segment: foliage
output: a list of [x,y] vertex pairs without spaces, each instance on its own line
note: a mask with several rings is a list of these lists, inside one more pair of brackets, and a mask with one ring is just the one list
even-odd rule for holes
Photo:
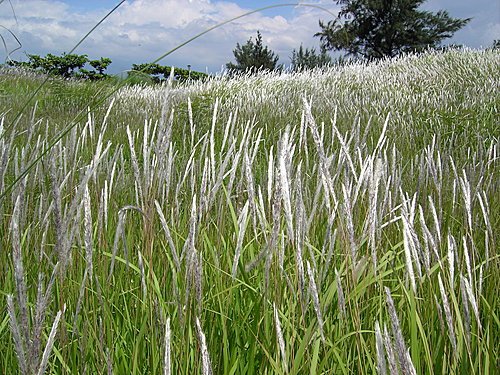
[[392,57],[405,52],[421,51],[427,48],[437,48],[443,39],[451,37],[455,32],[467,24],[470,18],[464,19],[453,18],[445,11],[433,12],[417,10],[426,0],[336,0],[342,8],[337,18],[326,23],[320,21],[321,31],[314,35],[320,37],[323,44],[330,50],[345,50],[348,55],[373,59]]
[[[168,66],[164,66],[157,64],[152,64],[145,63],[141,64],[132,64],[132,71],[128,74],[132,76],[146,74],[156,83],[163,81],[168,80],[170,76],[172,68]],[[187,69],[175,68],[174,71],[174,79],[181,82],[188,81],[204,80],[210,76],[208,74]]]
[[[8,60],[7,65],[27,68],[41,71],[48,74],[65,78],[79,78],[93,80],[98,80],[110,77],[105,71],[112,61],[108,58],[101,58],[98,60],[89,60],[87,55],[68,54],[63,53],[60,57],[49,53],[44,58],[38,55],[28,54],[28,61],[24,62],[13,60]],[[88,70],[83,68],[87,63],[95,70]]]
[[294,49],[292,53],[291,62],[292,66],[292,70],[297,71],[319,67],[331,64],[332,62],[331,56],[328,54],[324,46],[321,46],[321,50],[320,54],[317,54],[315,48],[306,48],[305,51],[301,44],[298,51]]
[[267,47],[263,45],[262,36],[258,30],[255,42],[250,37],[244,45],[237,44],[236,48],[233,52],[236,62],[235,64],[231,62],[226,64],[226,66],[229,70],[243,72],[252,72],[254,73],[261,70],[268,70],[270,71],[282,68],[278,64],[279,56]]

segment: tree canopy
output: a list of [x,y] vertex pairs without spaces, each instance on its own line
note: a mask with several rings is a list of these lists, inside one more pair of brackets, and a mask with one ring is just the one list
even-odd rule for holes
[[[110,77],[105,71],[112,62],[109,58],[102,57],[98,60],[89,60],[87,55],[68,54],[63,53],[60,57],[49,53],[44,57],[37,55],[27,54],[28,61],[24,62],[12,60],[7,61],[8,65],[27,68],[41,71],[48,74],[65,78],[79,78],[93,80],[98,80]],[[94,70],[83,69],[86,64],[89,64]]]
[[250,38],[242,47],[238,42],[235,50],[233,52],[237,64],[227,63],[226,66],[229,70],[235,71],[248,72],[246,71],[255,72],[262,70],[275,70],[279,68],[278,64],[279,56],[263,44],[261,33],[258,30],[255,42]]
[[291,59],[292,70],[296,71],[300,71],[306,69],[310,69],[327,65],[331,64],[332,60],[330,54],[329,56],[324,46],[322,46],[319,54],[317,54],[315,48],[305,48],[301,45],[298,50],[293,49]]
[[321,31],[314,35],[320,37],[325,47],[330,50],[344,50],[351,56],[372,59],[387,57],[393,57],[401,53],[419,51],[429,48],[438,48],[443,39],[451,37],[454,33],[467,24],[470,18],[464,19],[452,18],[447,11],[439,11],[435,13],[417,9],[427,0],[336,0],[336,3],[342,6],[337,18],[326,23],[320,21]]

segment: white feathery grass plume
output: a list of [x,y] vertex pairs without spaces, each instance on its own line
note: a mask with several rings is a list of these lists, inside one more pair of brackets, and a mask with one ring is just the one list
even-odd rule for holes
[[247,126],[246,126],[237,152],[233,156],[232,164],[230,169],[228,172],[229,180],[226,186],[226,189],[229,195],[233,194],[233,185],[236,177],[236,173],[240,164],[240,160],[244,150],[247,145],[248,139],[251,132],[251,127],[250,122],[247,122]]
[[394,303],[391,294],[389,287],[385,287],[386,297],[388,309],[389,314],[391,322],[393,334],[395,339],[397,355],[398,355],[399,364],[404,375],[409,374],[415,374],[412,363],[409,360],[403,335],[401,330],[399,321]]
[[141,284],[144,298],[145,297],[147,296],[147,289],[145,279],[145,273],[143,259],[140,250],[138,250],[138,261],[141,277]]
[[296,241],[300,241],[302,239],[306,236],[305,230],[306,220],[306,211],[304,202],[303,198],[303,194],[302,179],[303,179],[302,172],[302,160],[298,164],[295,175],[294,185],[293,189],[295,192],[295,201],[293,205],[295,209],[294,211],[295,217],[295,231],[296,235],[295,237]]
[[289,146],[288,141],[289,137],[288,126],[281,140],[280,145],[278,162],[279,168],[279,182],[281,186],[282,198],[284,203],[284,207],[287,226],[288,234],[292,243],[293,243],[294,239],[294,234],[292,216],[291,202],[290,197],[290,191],[288,175],[286,165],[286,159],[289,152]]
[[337,269],[335,267],[336,282],[337,286],[338,304],[338,308],[340,313],[340,317],[342,317],[345,319],[347,318],[345,300],[344,293],[339,273]]
[[212,124],[210,134],[210,155],[211,175],[211,179],[212,181],[215,177],[215,130],[217,118],[217,114],[219,105],[219,98],[217,97],[215,102],[213,111]]
[[309,289],[313,299],[313,304],[318,321],[320,331],[322,340],[325,341],[324,332],[323,326],[324,326],[318,293],[315,280],[314,271],[311,267],[309,261],[306,261],[307,269],[309,280]]
[[136,204],[141,207],[144,201],[139,166],[134,146],[134,139],[129,127],[128,124],[126,130],[129,143],[129,147],[131,155],[131,161],[134,174],[136,187],[138,195],[139,200]]
[[472,289],[470,281],[465,278],[461,275],[460,274],[461,282],[463,282],[468,299],[473,309],[474,314],[476,318],[477,323],[480,330],[482,329],[481,321],[480,320],[478,304],[474,295],[473,289]]
[[265,129],[261,128],[257,130],[257,135],[254,142],[253,141],[253,146],[250,154],[248,155],[251,155],[250,160],[251,164],[253,164],[256,158],[259,148],[263,141],[262,136],[263,130]]
[[381,375],[386,375],[387,371],[385,357],[383,340],[378,320],[377,320],[375,324],[376,349],[377,353],[377,366],[378,374]]
[[407,361],[409,364],[410,368],[409,375],[417,375],[417,373],[413,363],[411,357],[409,350],[408,349],[406,353]]
[[408,273],[414,293],[416,293],[416,285],[413,266],[411,246],[412,242],[412,237],[409,232],[407,219],[406,219],[405,215],[402,215],[403,229],[403,233],[404,249],[405,257],[407,268]]
[[381,158],[377,158],[375,164],[373,168],[373,172],[371,176],[370,184],[369,197],[370,206],[369,215],[370,218],[369,223],[369,243],[371,248],[372,254],[372,258],[374,270],[374,274],[377,275],[377,263],[378,265],[377,256],[377,237],[378,215],[377,211],[378,203],[378,192],[381,178],[383,174],[384,162]]
[[484,264],[480,264],[482,265],[479,268],[479,283],[477,295],[478,297],[478,309],[479,311],[481,298],[482,292],[483,280],[483,276]]
[[268,223],[265,214],[265,205],[261,187],[260,184],[257,188],[257,198],[258,196],[257,203],[257,215],[259,219],[259,222],[261,226],[261,231],[264,235],[264,237],[267,241],[267,231]]
[[211,362],[206,342],[206,339],[201,327],[198,317],[196,317],[196,325],[198,336],[200,342],[200,346],[202,357],[202,374],[205,375],[213,375]]
[[272,213],[273,223],[271,237],[268,243],[267,248],[265,268],[265,290],[267,295],[267,293],[270,275],[270,270],[273,257],[276,251],[278,236],[280,230],[281,224],[281,216],[282,194],[281,185],[279,182],[279,174],[275,176],[275,187],[272,208],[271,207]]
[[[421,252],[417,234],[416,233],[414,225],[416,209],[416,192],[410,202],[409,196],[405,196],[405,195],[400,188],[400,192],[403,199],[401,207],[402,214],[403,228],[403,232],[406,236],[406,240],[405,245],[409,245],[409,252],[413,258],[414,262],[419,278],[422,279],[421,263],[419,253]],[[411,263],[411,257],[407,260]]]
[[[333,256],[337,234],[338,228],[335,228],[334,232],[327,237],[329,237],[327,241],[328,243],[328,251],[326,255],[326,257],[323,268],[320,286],[324,282],[330,270],[330,267]],[[331,226],[333,225],[334,215],[335,210],[330,217],[331,224],[329,224],[330,226],[330,233],[331,231]]]
[[349,151],[348,146],[345,140],[338,129],[333,121],[332,122],[332,127],[339,140],[341,146],[341,150],[347,160],[348,164],[353,176],[356,183],[358,183],[359,179],[359,176],[357,176],[356,170]]
[[199,194],[198,215],[197,215],[200,221],[203,215],[203,211],[208,212],[208,198],[207,200],[208,192],[207,185],[209,184],[208,180],[210,179],[210,175],[209,177],[211,167],[210,164],[211,164],[209,159],[205,157],[205,161],[203,167],[202,178],[200,186]]
[[466,237],[464,236],[462,237],[464,252],[464,257],[466,265],[467,275],[468,273],[468,279],[469,279],[472,284],[473,282],[473,278],[471,266],[470,254],[468,250],[467,241]]
[[299,286],[301,294],[301,298],[302,308],[304,307],[303,302],[304,304],[305,298],[305,276],[303,258],[303,240],[298,238],[297,237],[296,256],[296,263],[298,271]]
[[452,183],[452,200],[451,198],[452,205],[451,212],[454,213],[455,211],[456,200],[457,194],[457,181],[455,178]]
[[[222,163],[220,165],[218,174],[215,182],[210,191],[210,197],[208,202],[210,206],[214,200],[219,189],[222,184],[223,180],[226,176],[226,170],[230,160],[233,155],[234,150],[236,146],[235,144],[235,140],[232,141]],[[228,173],[232,173],[230,170]]]
[[385,323],[384,324],[384,330],[383,334],[384,344],[385,350],[387,354],[387,358],[389,366],[390,374],[393,375],[399,375],[399,373],[397,365],[395,358],[392,340],[388,333],[387,327]]
[[431,209],[432,214],[434,221],[436,236],[437,234],[438,243],[441,243],[442,238],[441,237],[440,221],[437,214],[437,211],[432,198],[431,196],[428,196],[429,205]]
[[465,328],[468,346],[470,346],[471,338],[471,320],[469,308],[468,304],[468,300],[467,293],[465,289],[464,279],[463,278],[461,274],[460,276],[460,287],[462,298],[462,304],[464,312]]
[[459,180],[465,205],[466,211],[469,230],[469,232],[472,236],[473,231],[472,230],[472,205],[471,188],[464,169],[463,171],[462,169],[463,177],[459,177]]
[[254,186],[254,180],[252,170],[252,163],[250,159],[248,154],[248,150],[245,150],[244,155],[244,173],[246,177],[247,188],[248,200],[250,207],[252,218],[254,232],[257,238],[257,217],[256,196]]
[[107,369],[107,374],[109,375],[113,375],[113,367],[110,352],[108,347],[106,347],[105,353],[106,357]]
[[171,375],[171,351],[170,346],[171,346],[170,342],[171,340],[170,321],[170,317],[168,317],[166,322],[165,329],[165,338],[164,343],[165,347],[164,352],[164,368],[163,375]]
[[286,356],[285,345],[281,327],[281,324],[279,319],[279,315],[278,311],[274,302],[273,303],[274,317],[277,336],[280,350],[283,364],[285,371],[285,373],[288,373],[288,368]]
[[350,185],[348,189],[344,183],[342,185],[343,199],[344,197],[342,208],[345,216],[347,235],[349,240],[350,250],[351,259],[353,266],[357,264],[357,245],[355,239],[353,219],[352,212],[352,192]]
[[383,147],[387,139],[386,134],[387,129],[391,114],[392,113],[388,112],[387,116],[384,122],[383,128],[379,138],[377,144],[373,153],[373,155],[376,155],[377,151],[381,150]]
[[492,237],[493,239],[493,231],[489,217],[490,216],[490,212],[488,202],[486,195],[486,192],[483,190],[481,195],[481,192],[477,192],[478,201],[479,201],[483,216],[484,221],[487,229],[489,233]]
[[42,334],[42,331],[44,327],[44,322],[47,311],[47,306],[49,305],[52,294],[52,289],[56,280],[56,277],[58,273],[59,264],[56,264],[53,269],[51,276],[44,292],[42,290],[43,286],[42,285],[43,278],[41,274],[39,274],[38,290],[36,303],[35,314],[32,331],[31,351],[30,355],[33,363],[38,363],[40,354],[40,350]]
[[142,144],[143,160],[142,165],[144,170],[142,171],[144,179],[143,178],[144,183],[144,187],[146,191],[149,186],[150,168],[151,166],[149,158],[151,152],[151,148],[148,146],[149,142],[148,136],[150,132],[151,123],[151,119],[145,119],[145,123],[143,129],[143,140]]
[[201,314],[203,300],[202,295],[202,291],[203,269],[203,263],[202,252],[197,253],[195,249],[195,260],[193,265],[194,267],[194,278],[196,297],[198,310],[198,314]]
[[188,116],[190,128],[191,141],[190,146],[191,144],[191,148],[193,148],[195,133],[195,127],[193,121],[193,116],[192,105],[190,97],[188,97]]
[[12,248],[13,246],[12,256],[14,268],[14,275],[17,294],[16,299],[18,305],[20,318],[19,320],[21,333],[24,337],[25,340],[29,340],[30,334],[29,326],[28,305],[27,288],[21,248],[21,238],[19,225],[20,219],[20,215],[21,197],[18,195],[15,202],[11,220],[10,230],[11,234]]
[[[304,104],[306,120],[310,128],[320,161],[320,169],[322,181],[324,188],[325,192],[325,196],[331,195],[331,197],[335,202],[337,201],[335,193],[333,187],[333,181],[330,174],[328,167],[329,164],[327,160],[322,142],[317,128],[316,123],[312,115],[311,105],[305,97],[303,100]],[[329,203],[331,199],[327,198],[326,199],[328,211],[332,211]]]
[[[434,253],[437,254],[435,239],[430,232],[425,221],[424,213],[421,204],[418,205],[419,211],[419,215],[420,225],[425,235],[423,236],[425,244],[423,252],[423,262],[428,276],[430,273],[430,263],[429,242],[432,249]],[[438,261],[440,256],[437,256]]]
[[443,304],[444,311],[450,339],[455,356],[458,356],[456,340],[455,332],[453,324],[453,321],[449,304],[448,300],[443,284],[440,273],[438,276],[438,281]]
[[271,145],[269,153],[268,170],[268,185],[267,183],[268,205],[272,204],[271,203],[272,194],[272,190],[274,179],[274,168],[275,170],[274,161],[274,156],[273,149],[274,145]]
[[450,279],[450,283],[453,287],[454,283],[455,265],[456,247],[456,243],[453,236],[449,233],[447,237],[448,249],[448,259],[449,269]]
[[89,279],[92,280],[93,278],[93,264],[92,259],[93,251],[92,224],[91,209],[89,189],[87,184],[86,184],[83,197],[84,215],[84,240],[86,252],[86,257],[87,267],[89,275]]
[[224,151],[226,143],[227,143],[229,132],[233,119],[233,112],[230,112],[229,115],[224,131],[222,143],[221,148],[221,153]]
[[25,346],[24,342],[17,319],[13,300],[12,295],[8,294],[7,297],[7,309],[9,314],[10,322],[10,327],[13,338],[14,344],[15,349],[19,364],[20,369],[22,374],[29,374],[28,365],[27,360],[25,354]]
[[62,311],[59,311],[56,316],[53,324],[43,353],[42,358],[37,375],[42,375],[45,371],[54,343],[55,337],[59,323],[61,317],[65,310],[66,306],[64,304]]
[[172,239],[171,234],[162,210],[160,205],[157,200],[155,200],[155,204],[160,220],[163,229],[171,250],[173,259],[175,264],[178,271],[180,271],[180,266],[181,268],[179,257],[177,253],[175,245]]

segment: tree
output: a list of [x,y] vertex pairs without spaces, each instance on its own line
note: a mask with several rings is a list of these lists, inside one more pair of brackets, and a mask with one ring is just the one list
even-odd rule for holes
[[292,52],[291,62],[292,64],[292,69],[295,71],[300,71],[306,69],[311,69],[331,64],[332,60],[330,56],[327,52],[325,47],[322,45],[320,54],[316,54],[315,48],[306,48],[305,51],[302,45],[301,45],[298,51],[294,49]]
[[[87,55],[68,54],[64,53],[60,56],[56,56],[49,53],[44,57],[28,54],[28,61],[24,62],[9,60],[7,65],[22,67],[30,69],[38,70],[51,75],[60,76],[64,78],[72,78],[70,77],[94,80],[103,79],[110,76],[104,73],[107,68],[112,62],[109,58],[102,58],[99,60],[89,60]],[[94,71],[90,71],[82,68],[88,63],[96,70]]]
[[439,11],[435,13],[417,9],[427,0],[336,0],[337,4],[342,6],[337,18],[327,23],[320,21],[321,32],[317,33],[325,47],[330,50],[347,50],[347,55],[372,59],[387,57],[393,57],[401,53],[417,51],[438,47],[443,39],[451,37],[455,32],[467,24],[471,19],[457,19],[450,17],[447,11]]
[[236,48],[233,52],[237,64],[229,63],[225,66],[230,70],[234,71],[247,72],[247,71],[254,72],[261,70],[275,70],[281,68],[277,64],[280,57],[277,55],[266,46],[263,45],[261,32],[260,34],[259,30],[254,44],[252,38],[248,39],[245,45],[241,46],[238,42]]
[[[133,64],[131,70],[129,74],[136,77],[145,76],[149,77],[153,83],[160,83],[168,80],[170,76],[172,68],[168,66],[164,66],[154,63],[152,64],[145,63],[141,64]],[[200,80],[206,79],[210,76],[205,73],[193,71],[189,69],[174,68],[174,79],[180,82]]]

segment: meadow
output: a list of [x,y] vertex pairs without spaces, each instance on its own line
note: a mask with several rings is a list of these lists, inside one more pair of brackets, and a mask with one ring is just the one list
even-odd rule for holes
[[297,73],[263,73],[230,78],[223,75],[203,82],[129,85],[117,89],[114,84],[51,79],[37,92],[44,77],[29,71],[0,69],[0,374],[56,374],[499,374],[499,270],[500,184],[500,51],[454,49],[411,55],[370,63],[356,63]]

